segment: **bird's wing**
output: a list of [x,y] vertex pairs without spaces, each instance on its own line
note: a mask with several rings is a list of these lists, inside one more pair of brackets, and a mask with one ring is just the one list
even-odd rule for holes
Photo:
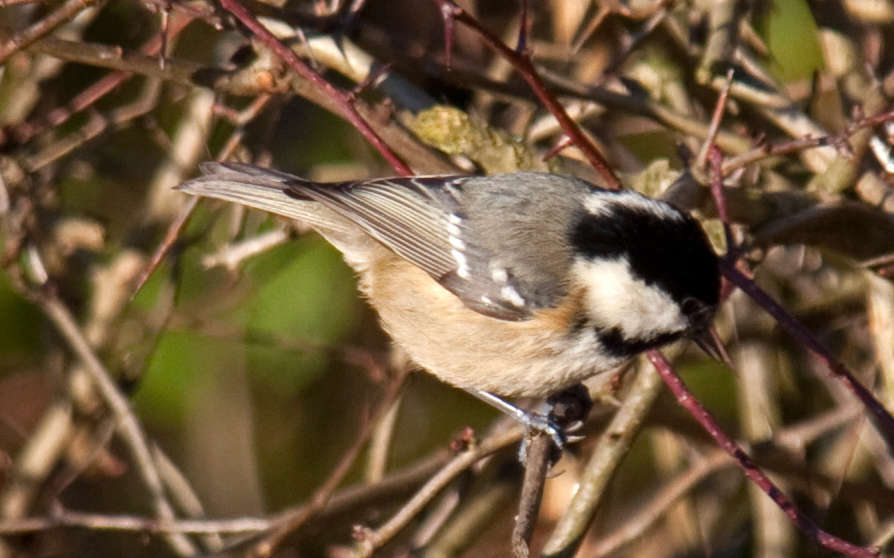
[[[560,230],[549,231],[549,226],[562,223],[562,216],[537,214],[546,204],[543,198],[532,199],[518,192],[516,175],[503,175],[495,177],[441,176],[402,177],[329,184],[316,183],[282,172],[238,163],[205,163],[200,166],[203,175],[178,186],[182,191],[236,202],[303,221],[311,226],[344,231],[351,223],[402,258],[423,270],[473,310],[498,319],[518,321],[530,318],[533,310],[554,304],[562,288],[563,255],[554,249]],[[500,210],[490,217],[494,202],[500,205]]]
[[299,199],[312,199],[354,222],[366,232],[398,255],[422,269],[455,295],[468,307],[480,313],[503,320],[523,320],[531,317],[531,311],[537,307],[514,278],[510,270],[498,266],[482,235],[487,235],[490,231],[472,230],[464,213],[463,185],[470,177],[456,176],[420,176],[392,178],[332,184],[321,184],[298,180],[290,184],[285,193]]

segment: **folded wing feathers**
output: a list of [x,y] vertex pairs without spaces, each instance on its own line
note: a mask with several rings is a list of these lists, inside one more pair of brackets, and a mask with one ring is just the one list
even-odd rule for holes
[[352,183],[336,188],[311,184],[297,185],[297,189],[313,199],[344,215],[361,226],[372,236],[437,279],[456,267],[456,261],[452,255],[448,232],[448,213],[402,184],[388,181],[374,182]]
[[399,178],[336,184],[317,184],[283,172],[234,163],[205,163],[200,167],[204,175],[177,187],[185,192],[231,201],[299,220],[309,225],[350,234],[352,222],[399,255],[431,275],[475,310],[500,319],[527,319],[529,310],[505,299],[502,290],[513,285],[491,279],[489,255],[480,246],[462,218],[462,178],[454,176]]

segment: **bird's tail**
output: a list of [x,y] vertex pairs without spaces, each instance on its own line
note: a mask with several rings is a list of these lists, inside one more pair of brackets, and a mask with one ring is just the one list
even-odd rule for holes
[[205,162],[200,165],[201,175],[174,188],[189,194],[225,200],[294,219],[317,230],[328,237],[333,234],[339,235],[352,232],[355,228],[338,215],[315,202],[300,198],[300,186],[308,181],[299,177],[282,172],[244,164],[232,163]]

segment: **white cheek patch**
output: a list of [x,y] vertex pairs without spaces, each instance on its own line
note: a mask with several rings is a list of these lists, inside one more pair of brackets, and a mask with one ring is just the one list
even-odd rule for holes
[[589,317],[600,327],[619,328],[624,337],[631,339],[646,339],[662,334],[680,332],[687,328],[687,321],[670,295],[662,290],[635,277],[626,258],[608,260],[580,261],[574,264],[572,272],[577,283],[586,287],[586,303]]

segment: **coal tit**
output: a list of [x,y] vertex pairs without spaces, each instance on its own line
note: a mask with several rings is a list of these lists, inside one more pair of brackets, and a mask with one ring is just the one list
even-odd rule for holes
[[706,332],[719,301],[720,282],[717,258],[697,221],[670,205],[629,191],[607,191],[577,178],[533,172],[480,176],[418,176],[326,184],[311,182],[289,174],[242,164],[206,163],[201,166],[202,175],[177,187],[186,193],[226,200],[291,218],[311,226],[336,247],[359,276],[360,289],[378,313],[385,329],[417,364],[444,381],[464,389],[529,423],[528,418],[499,397],[545,396],[616,367],[642,351]]

